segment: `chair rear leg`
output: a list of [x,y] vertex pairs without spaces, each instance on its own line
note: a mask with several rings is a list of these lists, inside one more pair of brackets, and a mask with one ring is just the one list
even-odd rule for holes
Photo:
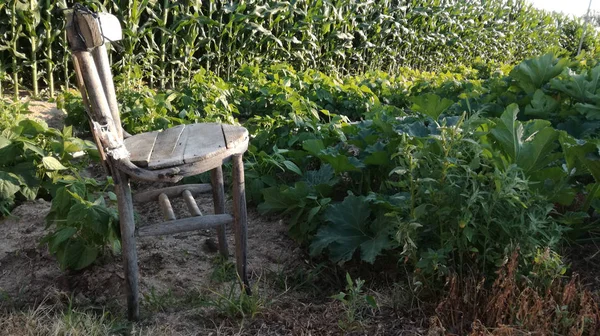
[[[217,214],[224,214],[225,212],[224,180],[223,176],[222,165],[210,171],[211,176],[211,180],[213,197],[214,213]],[[220,225],[222,226],[217,227],[218,245],[220,253],[224,258],[228,258],[228,249],[226,237],[226,229],[225,225]]]
[[245,191],[244,166],[241,153],[233,156],[233,209],[236,251],[236,262],[238,275],[241,279],[244,287],[247,294],[251,294],[247,273],[247,215]]
[[120,223],[123,262],[123,266],[125,274],[125,287],[127,296],[128,312],[128,320],[135,321],[139,319],[139,299],[138,276],[138,261],[136,248],[134,215],[131,191],[128,176],[118,170],[113,169],[119,176],[114,176],[115,184],[115,189],[118,201],[118,207]]

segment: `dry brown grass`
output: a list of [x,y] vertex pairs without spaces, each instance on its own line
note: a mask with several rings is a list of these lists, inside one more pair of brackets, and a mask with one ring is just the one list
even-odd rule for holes
[[574,275],[566,280],[557,280],[545,289],[536,288],[526,282],[517,280],[518,255],[516,251],[507,262],[499,269],[497,278],[490,289],[486,289],[484,285],[485,279],[471,276],[462,279],[456,276],[450,277],[448,294],[437,306],[436,313],[431,322],[432,334],[485,336],[483,335],[567,335],[571,336],[596,335],[600,334],[600,311],[598,298],[580,284],[578,276]]

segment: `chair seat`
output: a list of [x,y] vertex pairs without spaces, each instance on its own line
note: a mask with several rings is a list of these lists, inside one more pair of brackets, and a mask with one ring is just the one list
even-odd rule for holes
[[213,123],[200,123],[198,124],[180,125],[165,130],[138,134],[124,140],[125,145],[130,153],[130,161],[140,167],[151,169],[160,169],[198,162],[220,156],[226,157],[230,153],[235,153],[238,146],[247,146],[248,136],[248,131],[243,127],[225,124]]

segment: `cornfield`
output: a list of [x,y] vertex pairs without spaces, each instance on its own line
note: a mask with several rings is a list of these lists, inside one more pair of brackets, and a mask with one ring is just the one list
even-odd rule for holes
[[[574,53],[583,29],[582,20],[536,10],[522,0],[261,0],[194,0],[180,1],[158,0],[83,1],[92,8],[113,13],[121,20],[125,37],[110,53],[123,82],[130,84],[145,82],[152,87],[165,88],[189,81],[197,70],[202,67],[226,78],[242,65],[284,62],[299,70],[310,68],[343,75],[378,70],[394,73],[401,67],[429,70],[441,70],[448,64],[470,64],[479,59],[496,62],[511,63],[551,50]],[[43,91],[53,97],[58,84],[67,88],[72,81],[61,8],[72,7],[72,0],[0,0],[0,92],[11,90],[17,99],[22,86],[37,96]],[[590,29],[583,48],[594,53],[598,45],[595,29]]]

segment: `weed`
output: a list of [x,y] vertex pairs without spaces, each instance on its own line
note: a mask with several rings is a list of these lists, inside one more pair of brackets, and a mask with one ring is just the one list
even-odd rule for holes
[[262,296],[258,286],[261,280],[257,280],[252,287],[252,294],[248,294],[246,291],[242,290],[239,282],[234,281],[227,285],[222,292],[209,289],[209,292],[213,294],[213,298],[208,298],[206,305],[215,309],[218,314],[231,318],[240,318],[244,319],[249,318],[253,318],[263,310],[270,302],[266,297]]
[[376,302],[373,296],[363,294],[363,286],[365,281],[359,278],[353,281],[349,273],[346,273],[346,279],[347,283],[346,288],[346,292],[341,292],[331,297],[341,302],[344,308],[344,318],[338,321],[338,326],[343,330],[350,330],[355,328],[357,323],[363,316],[365,309],[369,307],[372,309],[377,309],[378,307]]
[[213,259],[213,265],[214,267],[210,278],[212,282],[218,283],[222,283],[234,280],[237,274],[236,271],[235,264],[220,254]]
[[143,298],[145,305],[152,311],[158,312],[159,311],[165,311],[169,307],[173,307],[177,301],[171,289],[161,292],[157,292],[153,286],[149,293],[144,293]]

